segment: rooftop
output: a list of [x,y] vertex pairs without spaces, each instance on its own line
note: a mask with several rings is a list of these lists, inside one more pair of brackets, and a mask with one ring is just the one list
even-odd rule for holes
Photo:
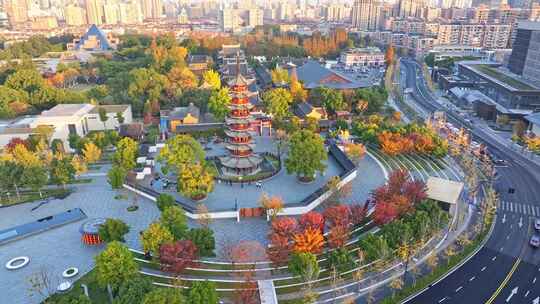
[[90,112],[90,113],[95,114],[99,113],[99,109],[102,108],[104,108],[105,109],[107,113],[114,113],[123,112],[130,107],[128,106],[130,105],[101,105],[93,108]]
[[517,75],[513,77],[507,73],[504,72],[492,66],[485,64],[469,64],[465,65],[472,69],[488,78],[498,82],[501,84],[514,90],[525,90],[534,91],[539,89],[533,86],[528,84],[521,80],[517,79]]
[[298,79],[304,83],[306,89],[311,89],[322,86],[337,89],[352,89],[364,87],[364,85],[332,70],[326,68],[317,62],[312,60],[310,60],[297,69],[297,73]]
[[429,177],[426,183],[427,192],[427,197],[434,200],[451,204],[456,204],[462,191],[464,184],[460,182],[444,179],[436,177]]
[[60,104],[55,106],[49,110],[43,111],[40,116],[47,117],[65,116],[67,117],[87,113],[92,110],[94,106],[90,104]]

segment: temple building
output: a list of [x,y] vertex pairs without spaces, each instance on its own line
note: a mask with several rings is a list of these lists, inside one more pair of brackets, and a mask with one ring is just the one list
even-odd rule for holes
[[251,133],[252,129],[250,125],[254,119],[250,112],[253,106],[250,102],[248,96],[248,82],[242,75],[242,73],[237,73],[235,78],[229,83],[232,99],[229,108],[230,111],[225,120],[225,133],[227,137],[225,146],[229,153],[229,155],[219,158],[225,174],[234,175],[249,175],[259,172],[263,158],[253,152],[254,146]]

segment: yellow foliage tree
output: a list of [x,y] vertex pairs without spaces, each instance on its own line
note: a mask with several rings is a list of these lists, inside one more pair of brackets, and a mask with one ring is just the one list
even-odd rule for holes
[[84,160],[78,155],[76,155],[72,157],[71,163],[75,171],[75,174],[78,175],[85,173],[87,170],[87,166]]
[[540,137],[527,137],[525,138],[525,142],[526,144],[528,149],[534,152],[540,152]]
[[349,143],[345,144],[345,151],[348,156],[355,162],[357,162],[361,160],[365,154],[366,153],[366,149],[364,145],[360,143]]
[[84,145],[84,147],[82,151],[84,158],[84,160],[88,163],[93,163],[99,160],[101,156],[101,150],[94,143],[90,142],[89,142]]
[[213,191],[214,184],[213,175],[201,163],[197,163],[189,164],[189,163],[182,166],[178,176],[177,190],[184,195],[197,200],[201,199],[207,196],[207,194]]
[[306,101],[307,97],[307,91],[305,90],[300,82],[294,79],[291,80],[290,89],[291,94],[293,97],[294,101],[298,102],[302,102]]
[[37,154],[27,149],[24,145],[20,144],[15,146],[15,147],[11,153],[16,163],[23,166],[24,167],[41,166],[41,161],[39,158]]
[[298,252],[309,253],[320,253],[323,247],[324,243],[324,238],[321,231],[318,229],[314,229],[309,227],[301,233],[298,233],[293,236],[294,246],[294,251],[298,253]]
[[271,76],[273,83],[277,85],[281,85],[289,83],[289,76],[287,70],[283,69],[279,66],[275,68],[275,69],[271,71]]

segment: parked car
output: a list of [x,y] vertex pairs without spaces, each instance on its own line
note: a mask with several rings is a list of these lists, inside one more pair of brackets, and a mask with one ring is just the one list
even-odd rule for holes
[[534,222],[534,228],[539,231],[540,231],[540,218],[536,218]]
[[537,248],[540,247],[540,236],[536,235],[533,235],[530,240],[529,244],[533,247]]

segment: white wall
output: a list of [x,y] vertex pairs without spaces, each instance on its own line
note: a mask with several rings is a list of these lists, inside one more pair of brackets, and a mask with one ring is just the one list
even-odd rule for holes
[[[90,131],[100,131],[104,130],[103,122],[99,118],[99,113],[90,113],[86,115],[88,122],[88,127]],[[111,130],[118,129],[120,125],[116,117],[116,113],[107,113],[108,120],[106,122],[106,130]],[[122,113],[124,118],[124,123],[132,123],[132,113],[130,105],[126,110]]]

